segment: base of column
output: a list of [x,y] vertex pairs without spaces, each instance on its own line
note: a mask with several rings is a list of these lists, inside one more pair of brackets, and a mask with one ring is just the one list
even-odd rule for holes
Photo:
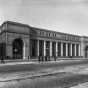
[[[78,59],[86,59],[82,57],[84,56],[73,57],[67,56],[58,56],[57,59],[61,59],[59,58],[64,59],[73,59],[73,60],[77,58]],[[34,56],[30,57],[30,61],[32,59],[37,59],[38,61],[38,57],[37,56],[33,57]],[[54,56],[50,56],[50,60],[54,60]],[[28,59],[27,56],[26,59]],[[44,58],[45,58],[45,57],[44,56]]]
[[23,59],[30,59],[30,57],[23,57]]
[[25,59],[25,57],[22,58]]

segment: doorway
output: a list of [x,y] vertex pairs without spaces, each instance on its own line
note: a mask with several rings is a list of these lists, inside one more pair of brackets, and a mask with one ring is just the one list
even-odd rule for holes
[[13,42],[13,59],[22,59],[23,57],[23,43],[22,39],[15,39]]
[[85,58],[88,58],[88,46],[86,46],[85,49]]

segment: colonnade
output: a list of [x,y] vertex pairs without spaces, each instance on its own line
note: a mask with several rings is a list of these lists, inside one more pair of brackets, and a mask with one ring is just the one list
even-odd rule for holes
[[56,42],[50,41],[36,40],[32,40],[33,44],[32,42],[33,46],[32,44],[32,56],[39,56],[39,55],[43,56],[47,56],[54,57],[52,56],[61,57],[71,57],[69,56],[75,57],[79,57],[81,53],[81,48],[80,50],[81,46],[80,44],[70,43],[64,42],[66,43],[62,42]]

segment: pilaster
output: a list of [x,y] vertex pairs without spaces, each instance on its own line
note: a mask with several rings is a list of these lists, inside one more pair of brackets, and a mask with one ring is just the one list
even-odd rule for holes
[[61,56],[63,56],[63,43],[61,43]]

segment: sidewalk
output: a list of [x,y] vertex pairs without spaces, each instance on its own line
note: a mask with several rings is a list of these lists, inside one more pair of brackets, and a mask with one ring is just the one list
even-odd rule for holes
[[[4,60],[4,63],[0,63],[0,66],[15,65],[26,64],[33,64],[44,63],[48,63],[61,62],[59,63],[64,62],[71,62],[82,61],[84,59],[74,59],[76,58],[72,59],[68,59],[70,58],[62,59],[63,58],[59,59],[56,61],[53,60],[49,61],[42,61],[44,62],[40,61],[39,63],[37,59],[28,59],[30,60],[26,59],[22,59],[10,60]],[[0,62],[1,62],[1,61],[0,60]]]

